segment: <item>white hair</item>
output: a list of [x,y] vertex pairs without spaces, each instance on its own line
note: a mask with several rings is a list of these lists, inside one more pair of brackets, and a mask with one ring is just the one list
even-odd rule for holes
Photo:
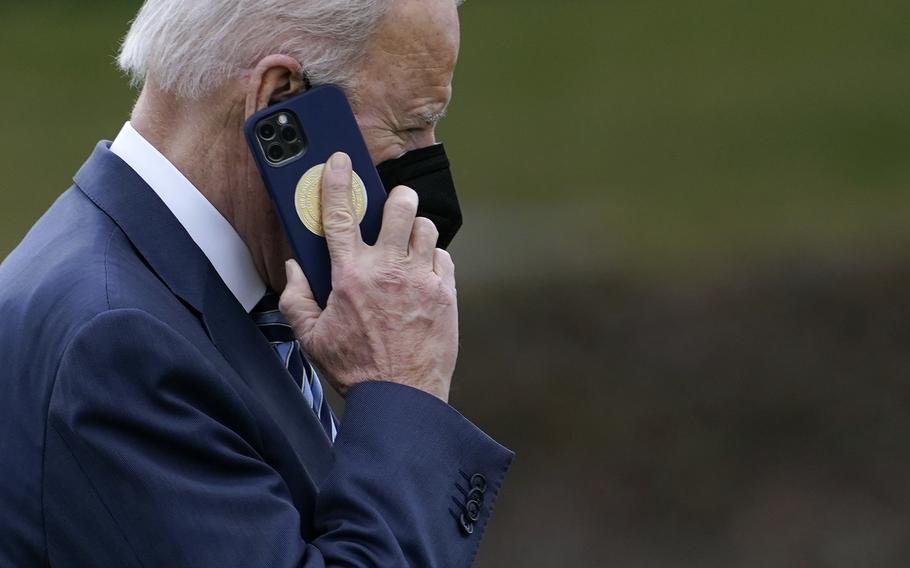
[[159,88],[186,98],[199,98],[217,89],[244,69],[252,68],[262,58],[270,54],[282,54],[293,58],[301,64],[306,75],[314,84],[334,83],[348,88],[372,34],[382,19],[388,0],[146,0],[134,20],[121,48],[118,60],[119,67],[130,76],[134,85],[140,86],[151,79]]

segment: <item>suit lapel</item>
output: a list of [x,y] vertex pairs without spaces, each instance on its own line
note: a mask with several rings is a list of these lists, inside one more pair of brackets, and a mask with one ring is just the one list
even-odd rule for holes
[[[332,448],[324,429],[306,403],[300,390],[249,316],[212,269],[214,278],[210,278],[205,298],[204,318],[214,343],[224,357],[253,390],[258,393],[265,408],[274,417],[284,417],[283,421],[278,423],[294,425],[284,431],[295,450],[304,460],[305,466],[313,479],[319,484],[327,473],[331,460]],[[253,376],[261,379],[251,383]],[[305,459],[313,455],[319,459]]]
[[220,353],[259,400],[262,406],[279,425],[310,476],[318,484],[326,475],[332,459],[331,445],[314,413],[309,411],[299,390],[247,313],[228,289],[203,253],[152,189],[123,161],[109,150],[109,143],[101,142],[75,178],[76,185],[120,227],[141,255],[172,292],[200,315],[210,337]]

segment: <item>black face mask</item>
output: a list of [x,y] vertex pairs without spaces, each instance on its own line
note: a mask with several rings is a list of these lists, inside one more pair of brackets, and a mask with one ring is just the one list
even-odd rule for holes
[[438,248],[446,249],[454,238],[462,224],[462,215],[445,149],[442,144],[431,146],[409,152],[398,158],[384,162],[376,167],[387,192],[400,185],[412,188],[419,196],[418,216],[425,217],[433,221],[439,232]]

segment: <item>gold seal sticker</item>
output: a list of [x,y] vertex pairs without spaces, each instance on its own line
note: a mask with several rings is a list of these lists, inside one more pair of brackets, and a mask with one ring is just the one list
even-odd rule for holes
[[[321,210],[321,182],[325,164],[321,164],[313,167],[303,175],[297,186],[295,194],[295,208],[302,223],[313,233],[324,238]],[[367,204],[367,195],[364,183],[357,173],[353,171],[352,199],[358,224],[362,221],[365,215]]]

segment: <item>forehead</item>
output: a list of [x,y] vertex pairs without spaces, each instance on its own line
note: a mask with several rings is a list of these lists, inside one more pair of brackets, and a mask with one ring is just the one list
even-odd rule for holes
[[361,91],[382,91],[382,95],[389,103],[394,100],[414,106],[422,102],[436,101],[444,106],[449,97],[452,79],[458,55],[460,33],[457,9],[455,0],[398,0],[392,3],[382,23],[370,42],[362,76]]
[[440,53],[457,52],[459,39],[459,24],[457,8],[455,0],[399,0],[392,2],[376,35],[376,46],[397,54],[415,53],[423,51]]

